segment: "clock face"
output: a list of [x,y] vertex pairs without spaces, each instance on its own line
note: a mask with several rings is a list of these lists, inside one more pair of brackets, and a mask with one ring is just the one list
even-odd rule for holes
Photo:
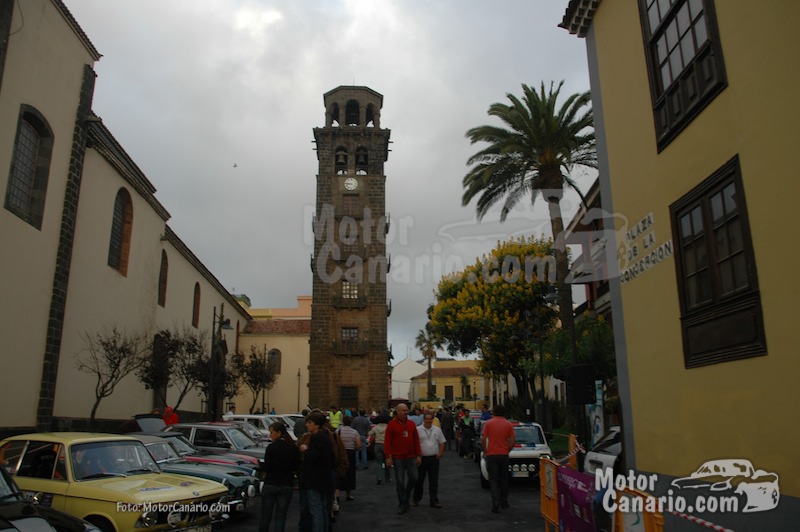
[[356,178],[350,177],[351,178],[347,178],[344,182],[344,186],[347,190],[351,191],[355,190],[358,186],[358,182]]

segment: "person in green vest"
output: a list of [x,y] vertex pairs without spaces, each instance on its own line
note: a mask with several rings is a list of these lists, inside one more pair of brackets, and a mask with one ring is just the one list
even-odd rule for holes
[[340,425],[342,421],[342,414],[335,405],[332,405],[328,414],[329,422],[335,431]]

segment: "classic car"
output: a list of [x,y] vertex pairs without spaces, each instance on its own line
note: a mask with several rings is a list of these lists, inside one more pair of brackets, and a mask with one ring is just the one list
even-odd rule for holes
[[164,430],[180,432],[196,447],[205,451],[244,454],[262,460],[266,449],[259,445],[243,432],[241,428],[234,422],[199,422],[197,423],[181,423],[170,425]]
[[[512,421],[515,435],[515,445],[509,454],[509,474],[511,478],[517,478],[534,479],[535,482],[539,483],[539,458],[549,458],[553,455],[546,441],[542,427],[537,423],[527,423]],[[489,477],[484,454],[481,450],[480,465],[480,481],[483,488],[489,488]]]
[[141,442],[133,437],[109,434],[56,432],[28,434],[10,437],[0,442],[0,456],[22,490],[30,495],[36,495],[40,505],[66,512],[89,522],[104,532],[170,530],[178,528],[196,531],[210,531],[212,523],[224,519],[227,506],[228,489],[218,482],[162,472]]
[[87,522],[66,513],[50,508],[40,506],[32,499],[24,494],[4,467],[0,467],[0,530],[18,530],[24,532],[39,532],[43,531],[66,532],[99,532],[99,529]]
[[220,452],[210,452],[199,449],[190,443],[182,433],[177,431],[160,431],[162,432],[142,433],[135,433],[130,435],[146,435],[155,436],[168,439],[184,459],[194,462],[220,464],[230,466],[250,474],[256,474],[259,468],[259,459],[251,456],[241,454]]
[[622,450],[622,434],[619,426],[612,426],[597,442],[586,454],[584,461],[584,469],[587,474],[595,475],[596,470],[601,469],[610,469],[614,471],[620,458]]
[[268,434],[265,435],[255,424],[250,421],[244,420],[230,420],[230,422],[234,423],[247,435],[260,446],[265,447],[271,442],[270,438]]
[[256,426],[259,431],[267,438],[269,438],[269,427],[272,423],[277,422],[283,423],[286,427],[291,438],[295,441],[298,440],[293,431],[295,419],[286,415],[272,414],[227,414],[223,416],[223,420],[227,421],[236,422],[245,421],[251,423]]
[[252,474],[233,467],[220,464],[193,462],[184,459],[168,439],[146,435],[136,435],[135,437],[144,443],[148,451],[159,466],[164,472],[198,477],[216,481],[228,487],[228,498],[227,503],[232,511],[242,512],[259,492],[260,482],[259,478]]

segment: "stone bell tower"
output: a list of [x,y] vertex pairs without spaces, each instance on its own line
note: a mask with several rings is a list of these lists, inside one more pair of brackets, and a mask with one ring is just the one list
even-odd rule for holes
[[315,239],[311,265],[313,276],[313,295],[310,349],[309,388],[310,406],[324,408],[334,405],[350,408],[357,407],[369,410],[387,405],[389,394],[387,334],[387,318],[391,311],[391,303],[387,300],[386,279],[390,264],[387,259],[385,237],[389,228],[389,218],[385,210],[385,186],[384,163],[387,159],[390,130],[379,127],[383,96],[364,86],[341,86],[324,94],[325,126],[314,130],[318,164],[314,233]]

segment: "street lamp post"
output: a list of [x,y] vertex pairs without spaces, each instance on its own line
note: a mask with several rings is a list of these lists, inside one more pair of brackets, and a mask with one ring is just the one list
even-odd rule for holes
[[266,414],[267,412],[265,408],[265,400],[266,382],[267,364],[268,360],[266,343],[264,346],[263,364],[264,374],[263,373],[264,381],[262,391],[262,402],[261,413]]
[[213,311],[211,336],[211,350],[209,362],[209,389],[207,405],[207,413],[212,421],[219,417],[218,403],[220,398],[217,395],[215,377],[216,379],[216,371],[219,359],[224,357],[227,353],[227,348],[222,345],[222,330],[232,330],[229,319],[224,319],[224,302],[220,307],[220,314],[216,314],[216,307],[213,307]]
[[297,377],[297,412],[300,412],[300,393],[301,377],[301,373],[300,368],[298,368]]

